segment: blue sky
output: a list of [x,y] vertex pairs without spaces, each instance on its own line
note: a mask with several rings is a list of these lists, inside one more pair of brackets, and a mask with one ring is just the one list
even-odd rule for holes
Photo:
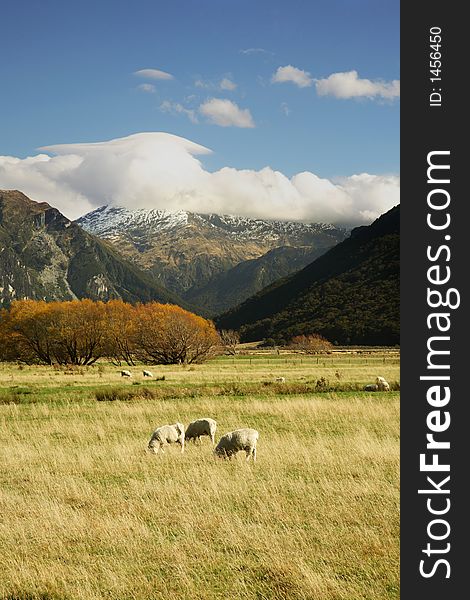
[[[399,175],[399,97],[390,91],[399,78],[399,0],[236,0],[143,0],[19,1],[2,5],[0,124],[0,155],[24,158],[38,153],[37,148],[51,145],[106,141],[141,132],[159,131],[175,134],[211,149],[214,153],[200,158],[209,172],[226,167],[258,170],[268,166],[290,177],[305,170],[329,179],[361,173]],[[352,72],[358,72],[352,83],[355,94],[344,99],[328,78],[332,75]],[[157,79],[134,74],[146,68],[170,73],[173,79]],[[272,80],[280,67],[290,67],[285,82]],[[210,112],[227,109],[238,111],[220,126],[226,116]],[[220,82],[225,79],[233,89],[221,89]],[[327,81],[321,96],[318,81]],[[250,120],[239,126],[239,118],[244,115]],[[214,106],[213,99],[227,101]]]

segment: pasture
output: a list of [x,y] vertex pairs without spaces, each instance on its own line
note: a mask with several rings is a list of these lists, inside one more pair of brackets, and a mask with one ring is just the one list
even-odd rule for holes
[[[399,382],[399,354],[306,356],[268,353],[219,358],[200,366],[149,366],[158,381],[143,379],[141,366],[131,368],[133,379],[121,379],[118,368],[108,363],[72,370],[0,364],[0,563],[0,598],[4,600],[155,600],[173,597],[182,600],[217,599],[252,600],[382,600],[399,598],[399,391],[367,393],[361,388],[381,374],[390,382]],[[154,457],[144,449],[155,426],[207,416],[218,420],[217,439],[228,430],[250,426],[260,431],[257,463],[245,462],[243,452],[230,462],[214,458],[209,440],[187,445],[183,455],[177,445]],[[274,382],[277,376],[285,377],[286,383]],[[97,401],[97,397],[123,399]]]

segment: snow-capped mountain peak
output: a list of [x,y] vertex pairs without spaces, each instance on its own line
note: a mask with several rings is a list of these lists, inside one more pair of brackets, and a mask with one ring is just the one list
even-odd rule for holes
[[[103,206],[79,219],[77,223],[86,230],[114,245],[117,251],[153,276],[166,287],[185,298],[195,290],[203,287],[219,275],[242,263],[257,259],[273,251],[278,251],[276,255],[268,255],[266,263],[270,265],[270,278],[259,277],[260,286],[289,273],[289,269],[305,267],[312,255],[317,256],[346,237],[346,231],[327,224],[273,221],[231,215],[201,214],[184,211],[171,211],[151,209],[139,209],[131,210],[123,207]],[[285,257],[281,261],[276,259],[277,255]]]
[[148,234],[181,229],[190,225],[220,230],[224,234],[239,237],[243,239],[263,237],[272,240],[288,235],[301,235],[332,231],[336,230],[333,225],[321,223],[305,223],[289,221],[270,221],[233,215],[201,214],[184,211],[172,211],[152,209],[140,209],[130,210],[123,207],[103,206],[81,217],[77,222],[85,229],[98,236],[111,237],[116,234],[120,234],[130,228],[134,230],[146,230]]
[[180,228],[187,225],[189,212],[184,211],[170,212],[170,211],[151,209],[140,209],[130,210],[123,207],[103,206],[81,217],[77,222],[85,229],[97,235],[102,236],[112,235],[115,232],[126,230],[127,227],[143,227],[149,230],[168,230]]

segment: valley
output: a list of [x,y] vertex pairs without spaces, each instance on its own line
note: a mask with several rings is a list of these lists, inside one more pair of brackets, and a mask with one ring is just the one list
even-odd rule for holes
[[78,219],[77,223],[87,231],[105,241],[140,268],[153,276],[162,285],[211,317],[238,304],[270,283],[303,267],[347,236],[346,230],[328,224],[273,221],[246,218],[232,215],[198,214],[185,211],[173,212],[141,209],[132,211],[124,208],[104,206]]

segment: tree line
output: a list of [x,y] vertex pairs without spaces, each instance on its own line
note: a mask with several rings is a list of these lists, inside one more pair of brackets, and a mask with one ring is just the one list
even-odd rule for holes
[[197,363],[212,357],[222,342],[212,322],[174,305],[155,303],[132,305],[120,300],[113,300],[106,303],[85,299],[72,301],[54,302],[22,300],[13,302],[10,308],[0,310],[0,360],[52,365],[56,364],[91,365],[104,356],[118,365],[124,364],[133,365],[138,361],[157,364]]

